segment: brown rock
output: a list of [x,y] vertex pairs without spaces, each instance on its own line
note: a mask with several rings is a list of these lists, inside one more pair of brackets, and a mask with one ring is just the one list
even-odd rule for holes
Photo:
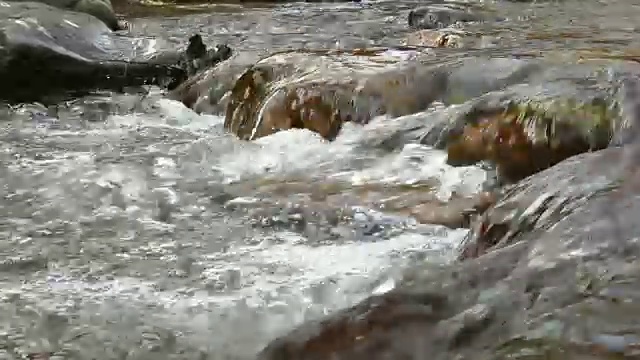
[[454,309],[457,301],[435,292],[392,291],[382,295],[373,296],[350,308],[336,313],[325,319],[311,323],[307,323],[288,334],[274,341],[259,353],[258,360],[313,360],[330,359],[334,360],[441,359],[451,359],[459,347],[466,345],[491,324],[495,313],[491,305],[479,304],[469,307],[457,313]]
[[459,198],[455,198],[447,202],[442,202],[436,201],[420,205],[414,208],[411,213],[418,221],[422,223],[443,225],[452,228],[465,228],[469,227],[472,215],[481,214],[497,201],[495,194],[488,192],[483,192],[471,197]]
[[446,47],[455,48],[459,48],[463,47],[463,39],[461,35],[443,30],[438,30],[424,29],[412,33],[408,35],[404,43],[405,45],[412,46]]
[[[239,78],[232,91],[225,119],[225,128],[243,139],[252,140],[282,130],[294,128],[305,128],[316,132],[330,141],[337,136],[344,122],[366,123],[373,117],[384,114],[395,116],[405,115],[426,109],[445,87],[446,74],[437,67],[421,64],[417,59],[428,58],[432,55],[419,49],[405,47],[396,49],[382,48],[347,51],[323,50],[318,51],[304,50],[276,53],[259,61]],[[407,61],[408,57],[419,58]]]
[[218,114],[224,114],[229,94],[236,81],[247,68],[255,61],[255,57],[236,56],[190,78],[181,84],[169,94],[170,98],[181,102],[198,113]]
[[566,142],[558,142],[554,144],[547,142],[535,142],[525,130],[523,118],[516,113],[504,112],[474,114],[475,120],[465,125],[461,133],[453,136],[448,143],[447,149],[448,155],[448,163],[455,165],[464,165],[471,164],[484,160],[492,161],[496,166],[501,177],[506,183],[515,182],[551,166],[571,156],[588,151],[592,147],[585,139],[573,138]]
[[[382,360],[393,354],[395,359],[408,359],[420,344],[414,342],[419,339],[410,335],[412,331],[420,332],[422,336],[428,337],[430,333],[435,333],[434,325],[441,319],[449,317],[446,297],[438,294],[427,293],[419,294],[392,292],[382,295],[372,297],[351,308],[342,311],[324,320],[310,323],[271,343],[258,356],[258,360],[319,360],[323,359],[342,360]],[[397,340],[402,338],[401,333],[408,335],[406,343]]]

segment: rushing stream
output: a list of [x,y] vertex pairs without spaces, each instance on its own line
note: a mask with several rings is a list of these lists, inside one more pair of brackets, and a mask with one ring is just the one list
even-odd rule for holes
[[[53,352],[52,359],[249,359],[273,338],[308,319],[351,305],[374,292],[392,288],[394,275],[412,261],[427,259],[436,262],[449,260],[468,230],[421,224],[402,211],[402,203],[424,191],[442,198],[479,192],[489,178],[482,168],[446,166],[446,152],[410,143],[391,153],[373,145],[393,120],[379,117],[366,126],[347,125],[332,143],[307,130],[290,130],[246,143],[223,131],[223,117],[198,114],[152,90],[149,95],[96,95],[60,104],[54,112],[37,104],[3,108],[0,118],[0,239],[0,299],[0,360]],[[407,35],[406,15],[416,2],[368,2],[342,4],[288,4],[275,7],[246,8],[230,5],[219,8],[213,13],[131,19],[133,33],[165,37],[179,43],[192,33],[201,33],[207,43],[227,43],[241,56],[252,58],[277,50],[296,48],[347,48],[399,44]],[[640,8],[621,0],[603,2],[487,3],[494,20],[465,27],[478,36],[486,53],[563,56],[566,51],[632,52]]]

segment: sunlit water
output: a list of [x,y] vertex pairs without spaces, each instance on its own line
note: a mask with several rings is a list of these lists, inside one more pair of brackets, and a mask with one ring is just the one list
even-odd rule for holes
[[[248,359],[270,340],[299,323],[349,305],[371,294],[393,288],[393,280],[410,261],[449,261],[467,231],[419,224],[408,215],[376,207],[355,188],[377,188],[382,195],[392,197],[406,184],[429,184],[423,188],[441,199],[478,192],[488,177],[477,167],[449,167],[444,152],[416,144],[406,144],[390,152],[371,145],[402,119],[379,118],[364,127],[346,126],[336,141],[329,143],[305,129],[283,132],[248,143],[224,133],[219,116],[196,114],[180,104],[154,95],[144,99],[132,96],[86,98],[82,106],[70,105],[59,110],[59,119],[33,114],[47,110],[35,105],[0,113],[0,167],[0,320],[0,358],[15,359],[20,354],[52,351],[67,359]],[[243,56],[294,47],[344,47],[398,44],[406,32],[406,13],[415,3],[366,2],[358,4],[292,4],[275,8],[173,18],[134,20],[134,31],[184,41],[187,33],[202,32],[209,43],[227,42]],[[596,1],[576,8],[575,13],[555,2],[545,5],[504,4],[492,7],[494,16],[509,20],[476,25],[475,31],[493,31],[505,52],[517,43],[519,49],[583,47],[597,36],[599,47],[632,47],[634,17],[627,15],[635,7],[609,7],[610,18]],[[533,38],[526,34],[556,28],[593,37]],[[422,114],[426,120],[437,107]]]

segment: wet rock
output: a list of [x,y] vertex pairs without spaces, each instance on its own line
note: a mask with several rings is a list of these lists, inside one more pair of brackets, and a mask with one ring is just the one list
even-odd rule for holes
[[[477,49],[486,48],[499,47],[502,42],[500,38],[494,36],[477,34],[467,32],[460,29],[452,28],[447,28],[443,29],[426,29],[418,30],[407,35],[402,45],[411,46],[423,46],[441,48],[468,49],[472,48]],[[495,59],[485,60],[485,62],[492,63]],[[503,59],[507,61],[514,59]]]
[[[173,82],[167,85],[168,90],[176,92],[170,94],[170,98],[177,100],[181,100],[182,92],[189,87],[191,83],[207,70],[215,68],[218,64],[227,60],[233,55],[232,49],[225,44],[219,44],[209,49],[204,43],[200,34],[194,34],[188,40],[188,44],[183,50],[163,52],[154,55],[149,58],[149,62],[155,64],[175,64],[183,70],[188,78]],[[187,106],[192,104],[183,101]]]
[[475,10],[466,6],[450,4],[446,6],[442,5],[434,5],[419,7],[409,12],[408,17],[408,24],[410,28],[417,29],[440,29],[467,22],[474,22],[483,20],[485,18]]
[[441,109],[433,110],[429,110],[405,116],[388,119],[383,119],[371,122],[368,126],[368,131],[363,132],[359,147],[378,149],[386,151],[401,151],[405,145],[411,143],[419,143],[425,134],[434,133],[440,131],[450,118],[450,109]]
[[628,154],[631,159],[638,158],[635,153],[638,149],[638,144],[640,144],[640,100],[640,81],[638,77],[632,76],[622,79],[619,83],[619,98],[621,117],[622,121],[618,124],[619,126],[615,129],[614,136],[611,142],[610,146],[621,146],[629,144],[634,144],[637,146],[630,146],[626,148]]
[[472,197],[462,198],[455,198],[447,202],[441,202],[435,201],[431,203],[422,204],[412,209],[412,214],[416,219],[422,223],[443,225],[452,228],[468,228],[472,219],[475,215],[481,214],[496,202],[496,195],[488,192],[483,192]]
[[[624,186],[626,182],[638,180],[632,177],[620,178],[620,166],[617,162],[623,151],[619,147],[571,157],[528,178],[508,190],[504,198],[487,211],[490,218],[498,213],[497,209],[511,202],[512,215],[502,218],[508,230],[489,251],[475,258],[438,267],[429,264],[419,265],[407,270],[405,277],[389,293],[374,296],[347,310],[340,311],[322,320],[305,324],[269,344],[259,356],[260,360],[273,359],[452,359],[608,359],[637,356],[640,306],[638,301],[640,230],[635,214],[640,210],[640,197],[636,188]],[[397,294],[441,294],[439,305],[413,301]]]
[[[112,30],[119,30],[124,29],[123,22],[119,21],[115,13],[110,0],[39,0],[38,2],[46,4],[60,9],[81,12],[91,15],[100,20]],[[11,0],[11,2],[27,2],[30,0]]]
[[[469,165],[482,160],[490,160],[496,164],[501,178],[507,182],[514,182],[545,168],[573,155],[606,146],[605,142],[593,145],[581,139],[567,139],[556,141],[557,145],[553,148],[549,146],[548,142],[554,142],[555,139],[546,140],[543,144],[535,143],[535,138],[526,133],[527,125],[520,122],[522,118],[532,119],[536,116],[525,111],[522,117],[516,110],[511,114],[494,114],[487,117],[479,117],[479,123],[475,125],[467,125],[457,139],[450,142],[447,147],[448,157],[448,163],[454,165]],[[554,120],[542,120],[550,124]]]
[[455,347],[465,342],[466,338],[472,337],[474,332],[483,330],[494,314],[494,311],[489,304],[477,304],[472,307],[456,315],[449,319],[443,321],[438,325],[439,331],[443,333],[441,336],[449,341],[449,347]]
[[448,149],[448,163],[455,165],[470,165],[482,160],[494,162],[502,181],[514,182],[555,164],[571,156],[588,151],[602,149],[608,146],[621,120],[617,90],[604,68],[600,68],[589,65],[548,65],[543,72],[526,74],[524,83],[510,86],[501,91],[493,91],[465,103],[456,117],[438,135],[436,146]]
[[[345,359],[384,359],[391,355],[398,359],[406,359],[419,344],[409,342],[397,341],[409,331],[420,331],[427,339],[437,321],[450,315],[446,298],[440,294],[419,294],[392,292],[383,295],[374,296],[351,308],[339,312],[331,317],[305,325],[287,336],[271,343],[258,356],[258,360],[270,360],[323,359],[330,358],[338,360]],[[395,334],[393,338],[388,334]]]
[[203,42],[202,38],[198,33],[189,37],[189,43],[181,59],[181,65],[186,69],[188,76],[193,76],[202,71],[230,58],[232,54],[232,50],[226,45],[220,45],[212,49],[207,49],[206,45]]
[[225,116],[225,128],[243,139],[250,140],[292,128],[303,128],[311,130],[330,140],[336,137],[344,122],[366,123],[375,116],[386,114],[393,116],[402,116],[426,109],[444,88],[447,75],[436,66],[429,66],[421,63],[416,59],[431,58],[431,54],[412,48],[377,48],[351,51],[310,50],[281,52],[260,60],[238,79],[231,93]]
[[[128,25],[127,23],[119,20],[116,16],[110,0],[78,0],[70,10],[89,14],[97,18],[103,22],[112,30],[116,31],[126,29]],[[58,6],[54,4],[55,1],[50,1],[49,5]]]
[[474,225],[475,231],[470,234],[461,254],[461,260],[479,256],[490,250],[507,246],[516,241],[523,234],[541,226],[545,228],[550,227],[563,216],[572,212],[576,206],[590,197],[596,195],[599,190],[611,190],[602,185],[603,178],[598,169],[605,165],[610,174],[603,174],[611,177],[615,176],[615,171],[620,171],[620,166],[616,164],[621,160],[622,149],[608,149],[591,154],[572,157],[550,168],[505,189],[504,194]]
[[246,57],[232,56],[231,58],[218,64],[214,67],[210,67],[189,77],[189,78],[169,93],[169,98],[182,102],[186,106],[198,113],[204,113],[218,115],[224,114],[229,98],[232,87],[233,89],[236,80],[257,60],[251,57]]
[[526,60],[507,58],[486,58],[472,57],[455,59],[453,61],[441,60],[449,74],[440,101],[434,102],[429,110],[405,116],[374,122],[368,125],[369,130],[363,136],[362,144],[371,147],[382,148],[389,151],[399,150],[407,143],[418,143],[446,148],[446,140],[451,129],[450,124],[471,108],[471,104],[483,95],[528,81],[545,68],[545,64],[539,61]]
[[4,45],[0,50],[0,76],[10,85],[0,88],[0,98],[16,102],[34,101],[52,93],[81,93],[88,90],[103,89],[121,90],[125,87],[149,84],[162,85],[183,80],[186,74],[179,67],[164,63],[151,63],[144,49],[151,40],[115,35],[103,24],[86,14],[61,10],[42,3],[26,2],[9,2],[0,8],[0,40]]
[[447,84],[447,90],[442,99],[443,103],[447,105],[456,104],[462,104],[490,92],[507,89],[507,87],[527,82],[550,66],[545,62],[529,59],[505,58],[499,57],[493,58],[474,57],[461,59],[450,65],[450,74]]
[[460,32],[438,30],[424,29],[412,33],[408,35],[404,43],[406,46],[422,46],[439,47],[462,48],[464,44],[463,38],[464,34]]

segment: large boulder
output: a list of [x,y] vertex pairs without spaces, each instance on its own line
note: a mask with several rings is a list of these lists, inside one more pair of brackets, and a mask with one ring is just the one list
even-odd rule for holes
[[[106,25],[112,30],[119,30],[123,28],[123,24],[117,18],[110,0],[39,0],[37,1],[60,9],[85,13],[93,16],[104,23]],[[30,0],[9,0],[12,2],[27,2]]]
[[0,90],[0,98],[17,102],[37,100],[47,95],[88,91],[99,89],[119,90],[128,86],[151,85],[174,86],[187,78],[187,71],[175,61],[183,55],[173,50],[173,56],[157,56],[164,49],[175,49],[176,45],[157,39],[151,39],[114,34],[102,23],[97,21],[90,15],[62,10],[42,3],[30,2],[9,2],[0,7],[0,77],[5,81]]
[[[563,216],[571,212],[573,207],[593,195],[585,190],[585,186],[597,186],[602,179],[601,170],[617,179],[613,186],[624,185],[618,194],[633,193],[640,190],[636,182],[639,176],[640,150],[640,77],[627,77],[619,82],[618,90],[619,125],[615,130],[610,150],[598,152],[594,155],[573,157],[542,173],[505,188],[501,199],[490,207],[475,223],[462,248],[459,259],[475,258],[489,251],[504,248],[519,240],[521,235],[537,227],[545,228],[551,226]],[[616,220],[615,214],[608,213],[612,221]],[[540,180],[542,176],[549,181],[545,183]],[[580,164],[584,159],[585,165]],[[612,189],[604,188],[607,192]],[[588,184],[579,186],[583,182]]]
[[437,99],[449,106],[409,116],[385,120],[385,126],[375,132],[366,146],[373,146],[395,152],[406,144],[418,142],[448,151],[448,163],[455,166],[489,162],[496,165],[501,183],[512,183],[555,164],[573,155],[607,147],[615,136],[624,136],[625,122],[638,114],[638,71],[634,63],[589,61],[581,64],[564,64],[550,59],[540,60],[471,57],[451,60],[441,57],[442,65],[439,70],[447,73],[445,85]]
[[[462,65],[453,70],[448,82],[448,102],[457,100],[463,103],[450,112],[450,118],[424,136],[422,142],[448,151],[450,165],[469,165],[482,161],[491,161],[496,165],[502,180],[511,183],[551,166],[571,156],[588,151],[598,150],[607,147],[624,122],[621,110],[626,103],[637,103],[636,99],[625,97],[620,92],[622,81],[636,77],[638,71],[627,62],[598,62],[579,64],[558,64],[546,62],[531,62],[518,66],[519,71],[503,73],[503,80],[492,83],[474,83],[472,79],[479,76],[458,76],[457,71],[466,71]],[[495,88],[481,96],[476,94]]]
[[327,139],[333,139],[339,132],[344,122],[366,123],[374,117],[381,115],[402,116],[426,109],[445,87],[446,75],[436,64],[427,64],[428,59],[433,59],[433,54],[413,48],[381,48],[348,51],[328,50],[301,50],[276,53],[258,61],[238,78],[230,94],[225,116],[225,128],[243,139],[253,139],[291,128],[304,128],[315,131]]
[[638,176],[620,177],[626,173],[618,164],[624,149],[612,148],[571,158],[525,180],[504,200],[520,198],[516,211],[529,220],[515,232],[509,234],[508,241],[477,258],[445,265],[423,264],[409,270],[392,291],[376,295],[348,309],[331,314],[325,318],[309,322],[273,341],[258,354],[258,360],[307,360],[331,358],[337,360],[428,359],[491,360],[594,359],[635,358],[638,354],[640,314],[639,276],[640,228],[636,215],[640,210],[640,188],[634,185]]

